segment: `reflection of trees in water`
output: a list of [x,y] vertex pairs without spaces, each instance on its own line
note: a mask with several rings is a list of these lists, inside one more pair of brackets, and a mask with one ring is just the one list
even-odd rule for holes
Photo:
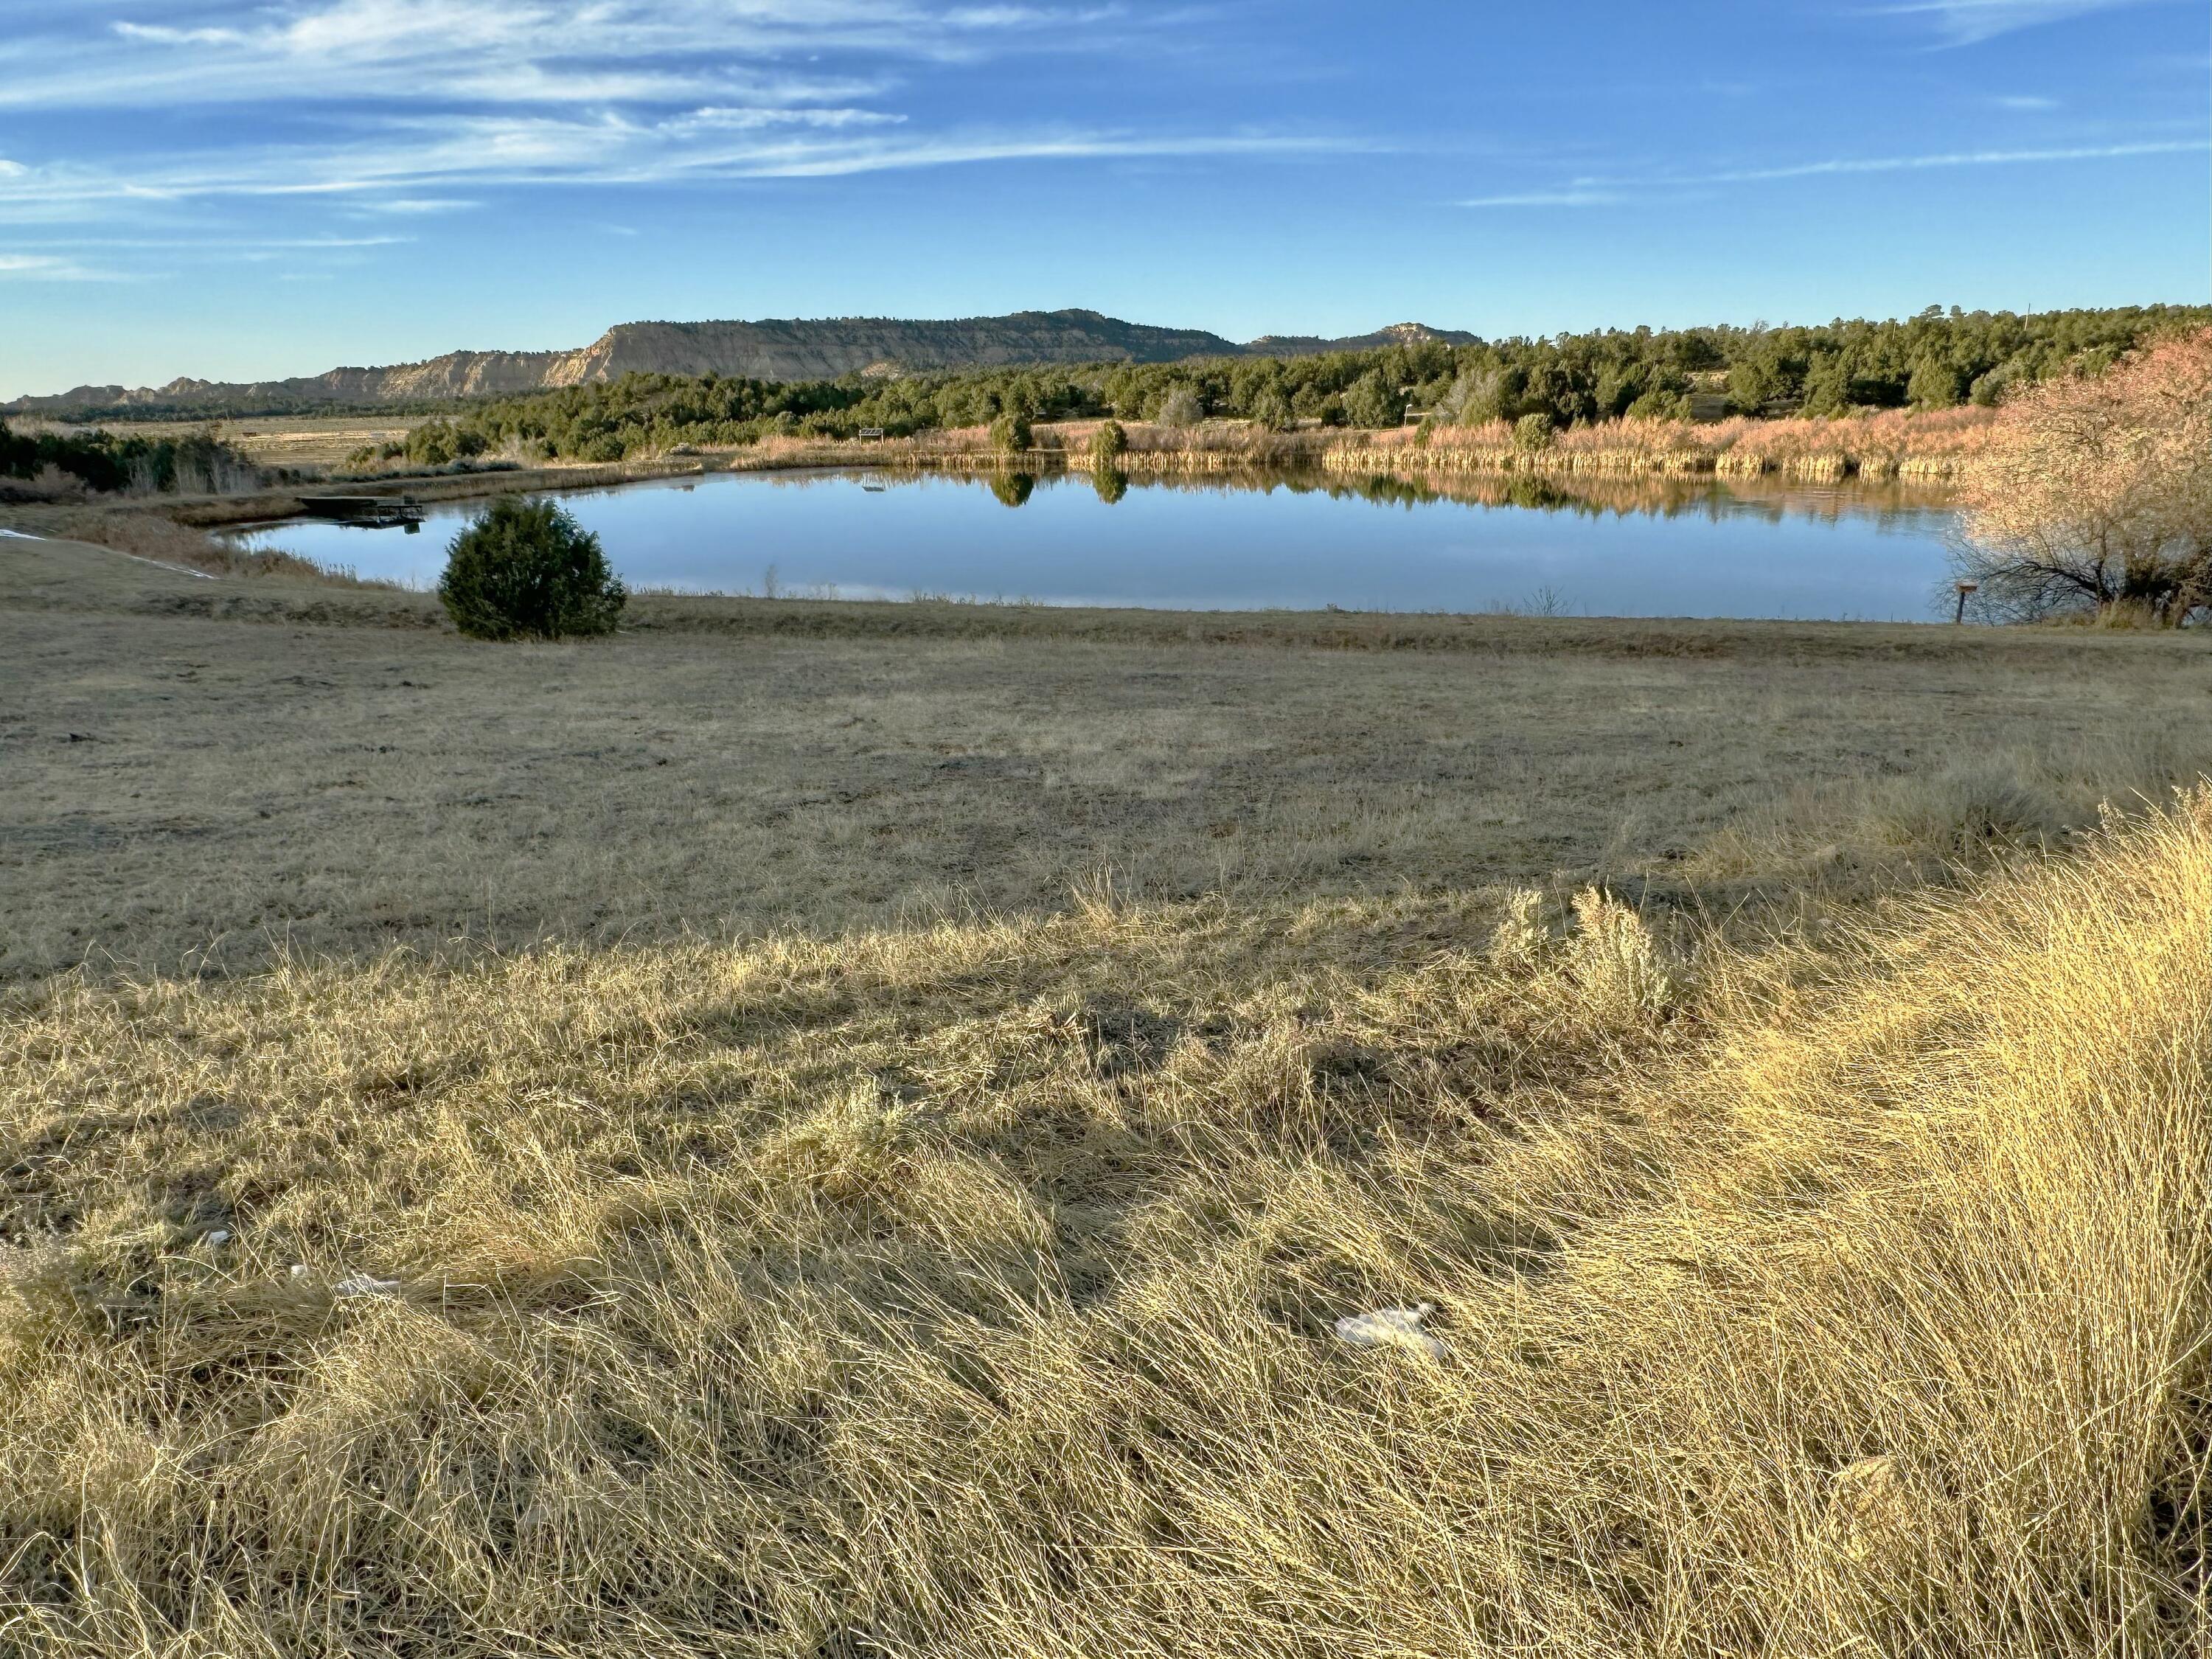
[[[1446,502],[1572,513],[1587,517],[1754,518],[1771,524],[1798,518],[1826,521],[1871,517],[1883,528],[1926,528],[1930,517],[1949,514],[1954,499],[1948,487],[1903,481],[1818,483],[1760,476],[1609,476],[1521,472],[1491,474],[1345,474],[1314,467],[1242,469],[1181,474],[1096,467],[1088,477],[1102,502],[1121,501],[1133,482],[1145,489],[1216,495],[1238,492],[1313,494],[1407,507]],[[783,489],[861,480],[875,489],[949,476],[925,470],[904,475],[846,469],[826,469],[811,472],[755,474]],[[979,475],[1000,501],[1012,507],[1026,504],[1040,480],[1031,472],[992,471]]]
[[1919,527],[1952,510],[1948,488],[1896,483],[1821,484],[1764,477],[1576,477],[1516,473],[1421,479],[1394,475],[1348,478],[1339,474],[1290,482],[1288,487],[1406,506],[1443,501],[1570,513],[1589,517],[1698,517],[1711,521],[1749,516],[1776,524],[1788,519],[1838,520],[1871,517],[1882,527]]
[[1948,509],[1948,490],[1895,484],[1811,485],[1778,479],[1660,477],[1577,477],[1525,473],[1419,481],[1393,477],[1344,482],[1331,492],[1394,503],[1454,501],[1475,505],[1571,512],[1583,516],[1702,517],[1711,521],[1749,516],[1770,522],[1809,518],[1832,522],[1843,518],[1872,516],[1882,524],[1911,524]]
[[[1897,483],[1816,483],[1756,477],[1583,477],[1523,472],[1477,475],[1349,474],[1305,468],[1243,470],[1191,475],[1140,473],[1135,480],[1143,489],[1218,495],[1240,492],[1312,494],[1407,507],[1447,502],[1576,514],[1585,517],[1698,517],[1712,521],[1750,516],[1769,522],[1808,518],[1828,521],[1869,515],[1884,526],[1922,526],[1929,515],[1948,513],[1951,497],[1947,488]],[[1130,480],[1125,477],[1109,491],[1094,475],[1103,499],[1119,501]]]
[[1352,479],[1332,477],[1322,486],[1333,498],[1355,497],[1382,504],[1413,507],[1448,501],[1472,501],[1481,505],[1516,507],[1540,510],[1599,511],[1593,504],[1543,477],[1531,474],[1515,474],[1482,480],[1479,489],[1467,490],[1455,483],[1445,486],[1385,474]]

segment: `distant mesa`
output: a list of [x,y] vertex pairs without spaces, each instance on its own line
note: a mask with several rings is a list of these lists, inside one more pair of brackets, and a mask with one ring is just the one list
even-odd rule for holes
[[1243,354],[1275,356],[1310,355],[1332,351],[1356,351],[1375,349],[1397,344],[1438,343],[1455,346],[1480,343],[1480,337],[1467,331],[1436,329],[1417,322],[1403,322],[1361,336],[1340,338],[1262,336],[1240,349]]
[[1478,337],[1408,322],[1352,338],[1268,336],[1243,345],[1210,332],[1133,324],[1090,310],[1066,309],[950,320],[854,318],[746,321],[638,322],[617,325],[581,349],[530,352],[457,351],[420,362],[380,368],[339,367],[320,374],[264,382],[229,384],[181,377],[157,388],[83,386],[54,396],[26,396],[0,406],[0,414],[52,416],[272,414],[385,404],[417,404],[606,382],[638,372],[790,381],[981,368],[1102,362],[1155,363],[1209,356],[1291,356],[1418,343],[1469,343]]

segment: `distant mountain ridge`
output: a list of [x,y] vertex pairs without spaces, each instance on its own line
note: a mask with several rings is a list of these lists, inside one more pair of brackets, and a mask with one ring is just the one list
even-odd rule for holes
[[966,368],[1115,362],[1155,363],[1209,356],[1289,356],[1426,341],[1466,344],[1478,337],[1408,322],[1354,338],[1268,336],[1244,345],[1206,331],[1137,325],[1085,309],[944,320],[857,318],[746,321],[638,322],[617,325],[587,348],[547,351],[456,351],[423,362],[380,368],[338,368],[317,375],[253,383],[221,383],[182,377],[160,387],[81,386],[55,396],[26,396],[0,406],[0,414],[52,416],[170,412],[267,414],[331,407],[427,403],[605,382],[637,372],[737,377],[781,381],[831,379],[855,372],[890,374]]

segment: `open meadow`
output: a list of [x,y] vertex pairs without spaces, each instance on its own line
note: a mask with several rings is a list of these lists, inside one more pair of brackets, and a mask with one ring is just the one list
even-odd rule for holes
[[2197,639],[2106,632],[1297,613],[1193,613],[642,596],[617,640],[489,650],[452,635],[430,595],[285,579],[210,580],[90,547],[17,541],[0,565],[0,673],[10,766],[7,972],[260,966],[287,948],[360,957],[388,947],[716,938],[1066,908],[1101,883],[1132,897],[1262,899],[1610,882],[1673,907],[1866,891],[1907,862],[1923,869],[2008,840],[2060,846],[2105,798],[2156,797],[2212,765],[2212,668]]
[[[453,635],[428,596],[271,574],[207,579],[85,545],[1,541],[0,1160],[0,1645],[24,1655],[1042,1655],[2184,1653],[2212,1640],[2204,1575],[2212,806],[2172,791],[2212,767],[2212,661],[2195,632],[1143,612],[639,597],[612,638],[498,647]],[[1346,1315],[1430,1304],[1424,1325],[1372,1347],[1338,1338]]]
[[0,1659],[2212,1659],[2212,121],[2202,0],[1370,8],[1137,0],[0,0]]
[[[241,419],[198,420],[168,418],[108,420],[102,428],[121,441],[163,439],[202,431],[264,466],[283,469],[336,469],[361,447],[404,440],[413,420],[406,415],[267,415]],[[65,423],[53,420],[19,420],[16,427],[27,435],[70,430]]]

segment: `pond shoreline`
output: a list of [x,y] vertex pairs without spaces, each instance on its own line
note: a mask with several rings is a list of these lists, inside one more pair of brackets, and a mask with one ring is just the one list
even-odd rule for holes
[[[1422,479],[1321,471],[1146,471],[1124,478],[1085,469],[830,466],[817,464],[660,471],[642,479],[605,471],[538,476],[605,546],[617,574],[636,591],[899,600],[914,596],[1185,611],[1249,610],[1906,619],[1928,613],[1948,520],[1942,501],[1897,481],[1840,485],[1773,479],[1463,475]],[[349,577],[422,588],[434,583],[447,541],[472,508],[458,489],[428,505],[422,533],[243,515],[221,533],[235,557],[292,556]]]
[[[1104,469],[1134,477],[1212,481],[1292,470],[1398,479],[1450,494],[1453,481],[1481,477],[1540,480],[1574,489],[1633,479],[1686,483],[1892,483],[1946,492],[1957,478],[1957,459],[1946,456],[1858,455],[1847,449],[1773,458],[1674,447],[1594,446],[1569,441],[1534,453],[1443,439],[1425,443],[1412,431],[1313,441],[1313,434],[1196,434],[1183,442],[1160,430],[1139,428],[1132,446]],[[94,499],[67,505],[72,518],[89,518],[161,519],[195,531],[234,530],[290,522],[306,516],[303,497],[332,491],[428,503],[493,498],[512,493],[566,493],[690,477],[865,468],[911,473],[1091,473],[1104,466],[1087,452],[1087,432],[1045,430],[1046,445],[1009,455],[961,434],[859,441],[769,440],[754,446],[617,463],[469,467],[458,471],[334,476],[313,483],[233,495]]]
[[[1875,520],[1923,535],[1923,515],[1949,509],[1950,490],[1922,477],[1598,468],[1583,451],[1581,465],[1445,465],[1452,452],[1411,444],[1328,451],[1294,445],[1271,467],[1248,449],[1131,449],[1110,473],[1079,449],[1043,447],[1014,456],[908,441],[837,443],[771,441],[744,449],[609,465],[490,468],[320,483],[246,495],[39,505],[0,509],[0,518],[36,532],[89,542],[214,574],[420,588],[432,580],[419,557],[398,561],[359,530],[331,544],[303,499],[331,491],[426,506],[439,544],[470,504],[513,492],[581,499],[749,477],[801,487],[844,479],[878,495],[938,479],[980,482],[1006,507],[1039,501],[1019,521],[1034,553],[1020,568],[1002,561],[981,574],[935,564],[918,546],[899,570],[862,572],[863,557],[827,568],[811,522],[755,537],[752,514],[697,524],[697,545],[724,544],[735,525],[747,526],[732,558],[710,570],[643,561],[623,573],[639,587],[739,595],[760,589],[866,599],[922,593],[986,600],[1048,594],[1053,605],[1457,613],[1567,608],[1586,614],[1905,617],[1923,607],[1891,581],[1887,599],[1832,580],[1833,599],[1781,593],[1743,558],[1741,520]],[[1494,550],[1500,536],[1533,542],[1537,513],[1465,526],[1492,573],[1475,587],[1443,575],[1427,585],[1393,577],[1407,550],[1403,532],[1387,520],[1334,520],[1338,574],[1282,568],[1283,580],[1205,585],[1180,574],[1139,589],[1114,573],[1149,556],[1136,520],[1115,519],[1114,533],[1070,521],[1064,510],[1070,485],[1107,501],[1158,502],[1165,493],[1357,496],[1397,507],[1533,508],[1583,520],[1705,518],[1714,522],[1694,546],[1678,542],[1661,556],[1679,573],[1726,561],[1733,537],[1737,575],[1682,576],[1674,592],[1629,595],[1622,584],[1652,585],[1606,562],[1608,546],[1662,538],[1598,522],[1551,537],[1547,566],[1506,569]],[[898,514],[853,524],[874,552],[909,544],[914,526]],[[1279,547],[1263,516],[1218,522],[1217,535]],[[1836,543],[1812,558],[1841,569],[1861,555]],[[991,512],[975,529],[986,541],[1005,535]],[[1207,508],[1170,512],[1169,526]],[[1778,544],[1773,563],[1793,560]]]

